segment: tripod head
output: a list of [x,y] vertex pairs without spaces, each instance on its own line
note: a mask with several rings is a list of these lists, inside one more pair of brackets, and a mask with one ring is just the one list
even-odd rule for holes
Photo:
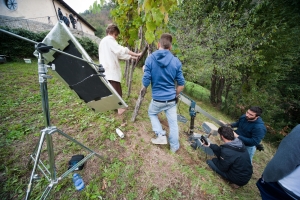
[[46,44],[42,43],[38,43],[35,45],[35,49],[40,53],[48,53],[51,48],[52,50],[53,46],[47,46]]
[[104,77],[106,76],[103,74],[105,71],[104,66],[103,68],[102,64],[99,64],[98,69],[99,76]]

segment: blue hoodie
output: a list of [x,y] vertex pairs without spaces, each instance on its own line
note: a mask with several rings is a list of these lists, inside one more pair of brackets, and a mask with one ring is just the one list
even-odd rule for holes
[[248,121],[245,114],[241,116],[237,122],[231,124],[232,127],[237,127],[238,129],[234,131],[240,136],[238,138],[243,141],[243,143],[247,146],[255,146],[261,142],[261,141],[264,137],[266,133],[266,128],[262,119],[259,117],[254,121]]
[[169,50],[158,50],[153,53],[146,59],[145,64],[144,75],[142,81],[144,86],[147,87],[151,84],[152,86],[152,98],[156,100],[165,101],[174,99],[176,96],[175,80],[178,86],[184,86],[185,82],[181,69],[182,65],[178,58],[173,55]]

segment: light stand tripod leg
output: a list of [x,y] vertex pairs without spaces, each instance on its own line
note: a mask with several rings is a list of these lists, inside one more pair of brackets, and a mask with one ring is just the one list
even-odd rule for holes
[[[41,142],[37,143],[37,144],[34,149],[33,152],[30,157],[33,158],[34,155],[35,157],[38,147],[39,147],[39,143]],[[33,159],[29,159],[29,160],[27,164],[27,168],[30,169],[30,165]],[[42,135],[41,133],[39,140],[40,142]]]
[[53,144],[52,139],[52,134],[53,132],[50,127],[50,130],[46,137],[47,145],[48,154],[49,158],[50,174],[50,183],[47,187],[43,193],[41,197],[41,199],[46,199],[48,195],[52,189],[54,185],[58,183],[58,181],[56,175],[55,163],[54,156]]
[[57,129],[57,132],[70,140],[75,143],[79,145],[83,148],[92,153],[93,153],[98,157],[105,161],[107,160],[102,156],[90,149],[76,140],[63,132],[61,130]]
[[36,168],[38,164],[40,155],[41,149],[42,148],[46,132],[44,130],[41,135],[39,143],[36,154],[37,155],[35,160],[33,168],[30,179],[27,189],[26,194],[25,200],[29,199],[30,194],[32,189],[33,179],[33,178],[35,174]]

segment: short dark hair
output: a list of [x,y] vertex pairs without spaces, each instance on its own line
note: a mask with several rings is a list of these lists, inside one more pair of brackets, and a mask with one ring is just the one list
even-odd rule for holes
[[250,110],[255,113],[256,113],[256,116],[260,116],[262,113],[262,109],[260,107],[256,106],[252,106],[248,109]]
[[106,34],[111,34],[115,33],[120,34],[120,31],[117,25],[113,24],[109,24],[106,29]]
[[235,139],[234,136],[233,130],[229,127],[223,126],[218,129],[218,133],[224,137],[225,139],[233,141]]
[[160,40],[159,42],[161,47],[164,49],[170,49],[170,48],[172,44],[172,35],[168,33],[165,33],[161,35]]

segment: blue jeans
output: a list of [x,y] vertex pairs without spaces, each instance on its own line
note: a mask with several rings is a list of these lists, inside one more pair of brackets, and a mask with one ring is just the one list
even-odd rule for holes
[[248,152],[250,157],[251,162],[252,164],[252,160],[256,150],[256,146],[251,146],[253,147],[246,146]]
[[165,112],[168,122],[170,131],[169,136],[169,141],[171,150],[174,151],[178,150],[180,145],[179,144],[179,130],[177,120],[177,109],[175,101],[170,102],[166,103],[162,102],[157,102],[152,99],[150,105],[149,104],[148,114],[151,121],[152,126],[152,130],[154,131],[157,136],[162,136],[166,134],[166,133],[162,128],[161,124],[158,118],[158,114],[163,111]]

